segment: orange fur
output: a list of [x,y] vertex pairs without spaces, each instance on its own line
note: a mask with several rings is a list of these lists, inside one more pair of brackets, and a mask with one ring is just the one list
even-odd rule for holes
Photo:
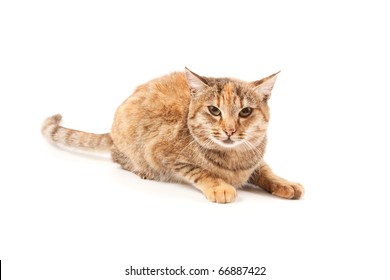
[[266,135],[269,118],[268,101],[277,73],[258,81],[250,83],[230,78],[213,78],[200,76],[186,69],[185,73],[178,72],[158,78],[136,88],[135,92],[120,105],[116,112],[111,132],[106,134],[93,134],[66,128],[59,125],[62,116],[57,115],[47,119],[43,124],[42,133],[48,140],[69,146],[93,149],[110,149],[113,161],[118,163],[125,169],[137,174],[142,178],[163,181],[190,183],[203,192],[207,199],[213,202],[226,203],[234,201],[236,197],[236,189],[247,183],[255,184],[280,197],[297,199],[303,195],[303,186],[288,181],[274,175],[263,159],[267,140]]

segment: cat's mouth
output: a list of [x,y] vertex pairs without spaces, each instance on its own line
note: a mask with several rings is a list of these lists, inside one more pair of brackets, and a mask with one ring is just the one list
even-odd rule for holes
[[241,141],[239,140],[233,140],[229,137],[225,139],[220,139],[212,137],[211,140],[216,144],[221,147],[227,148],[230,149],[235,147],[241,144]]

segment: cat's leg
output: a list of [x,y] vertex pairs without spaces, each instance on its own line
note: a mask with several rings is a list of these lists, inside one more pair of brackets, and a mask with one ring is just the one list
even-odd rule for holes
[[111,152],[112,160],[116,163],[120,164],[123,169],[133,172],[134,170],[134,168],[129,158],[121,152],[119,150],[114,144],[111,149]]
[[259,168],[255,171],[251,178],[249,182],[258,186],[270,193],[277,196],[288,199],[298,199],[302,197],[304,193],[304,187],[298,183],[291,182],[278,176],[274,174],[270,167],[263,161]]
[[236,189],[231,185],[207,171],[199,167],[184,163],[175,163],[175,170],[180,176],[185,178],[189,182],[197,188],[202,191],[208,200],[212,202],[222,203],[226,203],[233,202],[236,197]]
[[142,172],[137,169],[134,165],[130,158],[125,155],[125,154],[121,152],[114,145],[111,149],[111,153],[113,161],[121,165],[121,167],[125,170],[127,170],[137,175],[142,179],[154,180],[155,179],[152,173],[148,171],[144,171]]

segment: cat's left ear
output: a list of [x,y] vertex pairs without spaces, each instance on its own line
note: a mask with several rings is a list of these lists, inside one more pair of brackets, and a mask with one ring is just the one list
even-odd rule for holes
[[193,95],[201,91],[207,87],[207,81],[202,77],[191,71],[186,67],[185,66],[185,71],[186,77],[190,90],[191,95]]
[[261,100],[265,100],[265,101],[270,99],[272,90],[278,74],[280,73],[280,71],[278,72],[273,74],[260,80],[250,83],[255,87],[254,89],[257,93]]

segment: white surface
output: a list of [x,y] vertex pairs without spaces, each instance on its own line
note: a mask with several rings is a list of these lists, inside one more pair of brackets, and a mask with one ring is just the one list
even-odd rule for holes
[[[0,180],[0,253],[3,279],[130,279],[123,271],[130,266],[205,268],[218,270],[222,266],[267,266],[267,279],[389,279],[388,263],[390,246],[388,237],[389,155],[389,51],[387,6],[384,1],[330,1],[319,4],[312,1],[195,1],[137,1],[0,1],[0,114],[2,165]],[[40,135],[40,125],[44,118],[55,113],[63,114],[65,126],[95,132],[109,132],[115,109],[140,83],[175,70],[182,70],[185,66],[202,75],[235,77],[253,81],[282,69],[270,102],[272,113],[266,159],[277,174],[302,183],[306,188],[306,197],[299,201],[282,200],[259,191],[239,191],[237,202],[227,205],[210,204],[197,190],[187,186],[145,181],[111,163],[108,155],[82,155],[61,150],[46,143]],[[225,279],[216,274],[198,279]],[[138,279],[169,279],[143,276]],[[255,279],[255,276],[245,276],[237,279]]]

